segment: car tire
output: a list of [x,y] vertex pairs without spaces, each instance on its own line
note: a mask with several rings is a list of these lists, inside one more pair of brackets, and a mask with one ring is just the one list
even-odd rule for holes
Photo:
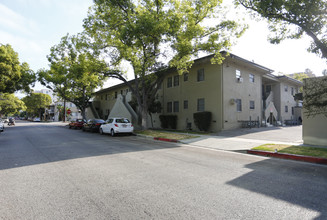
[[102,136],[104,134],[102,128],[100,128],[99,131],[99,132]]
[[83,126],[82,131],[85,132],[85,128]]
[[114,128],[113,130],[112,128],[110,133],[113,138],[115,135]]
[[69,129],[71,129],[71,126],[69,126]]

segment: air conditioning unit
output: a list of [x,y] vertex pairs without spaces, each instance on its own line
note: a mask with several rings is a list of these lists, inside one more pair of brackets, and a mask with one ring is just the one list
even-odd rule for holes
[[244,82],[243,81],[243,78],[241,77],[236,80],[240,83]]

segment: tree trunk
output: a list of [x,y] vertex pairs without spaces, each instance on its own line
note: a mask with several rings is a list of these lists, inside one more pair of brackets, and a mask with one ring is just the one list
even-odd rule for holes
[[82,117],[85,121],[86,119],[86,113],[85,108],[82,108],[81,111]]

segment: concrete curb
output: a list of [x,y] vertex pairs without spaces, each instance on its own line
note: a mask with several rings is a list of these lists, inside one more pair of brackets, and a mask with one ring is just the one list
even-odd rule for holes
[[175,139],[171,139],[156,137],[152,138],[155,140],[170,142],[176,143],[180,142],[179,141]]
[[323,158],[314,157],[310,156],[306,156],[289,154],[280,153],[276,152],[277,153],[264,151],[252,150],[247,150],[247,153],[257,155],[269,157],[274,157],[282,159],[287,159],[301,161],[308,162],[312,163],[323,164],[327,165],[327,159]]

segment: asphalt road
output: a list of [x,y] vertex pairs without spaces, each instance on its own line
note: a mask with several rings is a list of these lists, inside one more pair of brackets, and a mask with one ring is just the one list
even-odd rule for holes
[[134,136],[111,137],[69,129],[52,123],[19,123],[14,127],[8,127],[0,136],[0,219],[148,219],[293,219],[327,219],[327,166],[317,165],[307,163],[264,158],[250,155],[192,147],[187,145],[158,142]]

